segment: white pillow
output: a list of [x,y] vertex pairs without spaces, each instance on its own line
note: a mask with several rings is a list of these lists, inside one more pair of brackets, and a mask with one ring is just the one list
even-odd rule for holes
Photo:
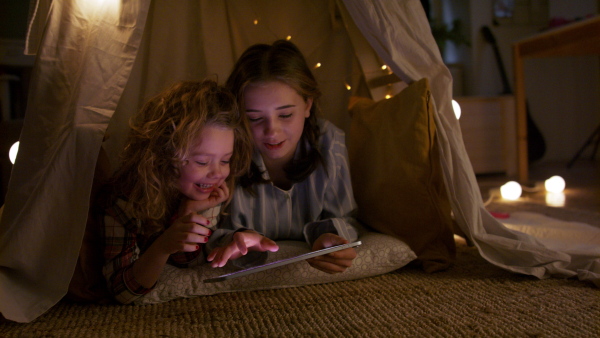
[[[416,258],[415,254],[403,241],[388,235],[372,232],[368,232],[360,238],[362,245],[356,249],[357,255],[351,267],[343,273],[335,274],[329,274],[313,268],[305,261],[298,262],[272,269],[221,282],[204,284],[203,280],[235,271],[237,269],[229,264],[222,268],[211,268],[207,263],[191,268],[177,268],[170,265],[166,265],[154,289],[149,293],[134,302],[139,305],[165,302],[175,299],[228,292],[283,288],[350,280],[374,276],[397,270]],[[278,252],[270,253],[267,262],[282,259],[311,251],[306,243],[298,241],[280,241]]]

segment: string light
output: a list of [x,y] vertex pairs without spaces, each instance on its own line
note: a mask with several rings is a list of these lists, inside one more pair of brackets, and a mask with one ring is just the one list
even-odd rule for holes
[[556,206],[560,207],[564,206],[565,200],[565,196],[563,192],[566,184],[562,177],[556,175],[551,177],[543,182],[537,182],[533,188],[524,187],[514,181],[510,181],[501,186],[500,189],[491,189],[489,195],[488,200],[483,204],[486,206],[497,196],[507,200],[518,200],[523,192],[529,192],[533,193],[540,192],[544,188],[546,192],[546,204],[552,206]]
[[389,99],[392,98],[393,94],[392,96],[392,84],[388,84],[387,87],[387,92],[385,96],[385,99]]
[[[393,97],[395,90],[395,86],[392,85],[398,80],[396,79],[385,79],[385,81],[389,81],[391,83],[387,83],[387,90],[385,95],[385,99],[389,99]],[[255,17],[252,21],[253,25],[259,25],[259,23],[266,29],[274,35],[281,36],[275,32],[270,29],[268,21],[266,25],[261,22],[260,23],[261,19],[259,19],[257,13],[254,13]],[[388,75],[394,74],[389,66],[385,64],[381,64],[380,69]],[[347,91],[352,91],[352,86],[346,81],[341,83]],[[312,68],[316,70],[324,66],[321,62],[317,62]],[[292,39],[292,34],[285,36],[285,39],[289,41]],[[375,72],[365,73],[361,73],[361,75],[375,75]],[[377,76],[382,76],[379,72]],[[325,82],[330,82],[329,80]]]
[[461,108],[458,102],[454,100],[452,100],[452,104],[453,110],[455,114],[456,119],[459,120],[461,116]]
[[546,180],[544,184],[546,191],[553,193],[559,193],[563,192],[566,184],[563,178],[559,176],[555,175]]
[[501,186],[500,191],[502,198],[509,200],[516,200],[520,197],[522,193],[522,189],[520,184],[514,181],[510,181]]
[[384,64],[384,65],[381,66],[381,68],[382,70],[387,72],[388,75],[393,73],[391,69],[391,68]]
[[[262,29],[267,31],[277,38],[282,38],[280,32],[276,32],[272,30],[268,21],[263,22],[259,18],[260,14],[256,11],[253,11],[255,18],[251,20],[253,25],[257,25],[261,24]],[[351,91],[352,87],[347,81],[340,79],[331,79],[328,81],[322,81],[325,82],[335,82],[339,84],[343,85],[346,90]],[[314,65],[313,69],[317,69],[323,66],[322,63],[319,62]],[[292,34],[285,36],[285,39],[289,41],[292,39]],[[382,68],[384,70],[388,68],[386,65],[383,65]],[[307,21],[306,25],[311,25],[311,23]],[[364,73],[360,72],[361,75],[364,75]],[[110,0],[113,1],[118,1],[116,0]],[[293,31],[289,33],[294,33]],[[101,0],[106,1],[108,0]],[[89,0],[84,0],[87,1]]]
[[[269,33],[276,38],[283,38],[289,41],[293,38],[292,34],[282,36],[281,32],[273,30],[268,20],[263,22],[259,17],[261,16],[259,11],[252,9],[254,19],[248,18],[252,23],[254,25],[261,25],[261,29]],[[352,87],[347,80],[347,76],[346,79],[334,79],[330,78],[324,81],[319,82],[334,82],[338,85],[343,85],[346,90],[351,91]],[[318,62],[313,67],[315,70],[319,68],[323,67],[322,63]],[[362,72],[351,72],[363,75],[369,75]],[[383,65],[382,68],[384,70],[388,69],[387,65]],[[311,21],[307,21],[305,25],[312,25]],[[294,31],[289,31],[287,32],[295,34]],[[107,0],[95,0],[98,1],[109,1]],[[89,0],[79,0],[82,1],[91,1]],[[303,31],[303,29],[299,29],[298,31]],[[109,0],[112,1],[119,1],[117,0]],[[381,60],[379,63],[381,64]]]
[[561,192],[547,192],[545,198],[546,204],[550,206],[559,207],[563,207],[565,204],[565,194]]
[[80,0],[76,1],[79,8],[85,13],[91,14],[98,13],[99,10],[103,10],[111,14],[113,18],[118,18],[122,6],[121,1],[117,0],[97,0],[93,1],[87,0]]
[[19,141],[16,141],[11,147],[9,151],[9,158],[11,163],[14,164],[16,160],[17,155],[19,146]]

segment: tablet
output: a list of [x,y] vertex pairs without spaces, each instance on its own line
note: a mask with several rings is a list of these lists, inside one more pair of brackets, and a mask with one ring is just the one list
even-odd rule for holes
[[208,279],[203,280],[204,283],[212,283],[240,277],[250,274],[297,262],[318,256],[350,248],[356,247],[362,244],[361,241],[356,241],[351,243],[334,246],[316,251],[312,251],[307,253],[292,257],[275,261],[261,265],[245,269]]

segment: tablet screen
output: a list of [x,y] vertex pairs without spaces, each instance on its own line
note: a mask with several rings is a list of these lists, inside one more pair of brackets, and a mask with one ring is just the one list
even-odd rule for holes
[[247,275],[253,273],[266,270],[285,265],[304,260],[314,257],[358,246],[362,244],[359,240],[355,242],[335,246],[319,250],[310,252],[296,256],[271,262],[261,265],[226,274],[212,278],[203,280],[204,283],[209,283],[218,282]]

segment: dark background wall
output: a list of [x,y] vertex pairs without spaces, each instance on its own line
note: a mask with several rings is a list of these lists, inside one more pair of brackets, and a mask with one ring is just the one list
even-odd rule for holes
[[25,39],[27,27],[27,21],[29,10],[29,1],[25,0],[0,0],[0,38],[11,39]]

